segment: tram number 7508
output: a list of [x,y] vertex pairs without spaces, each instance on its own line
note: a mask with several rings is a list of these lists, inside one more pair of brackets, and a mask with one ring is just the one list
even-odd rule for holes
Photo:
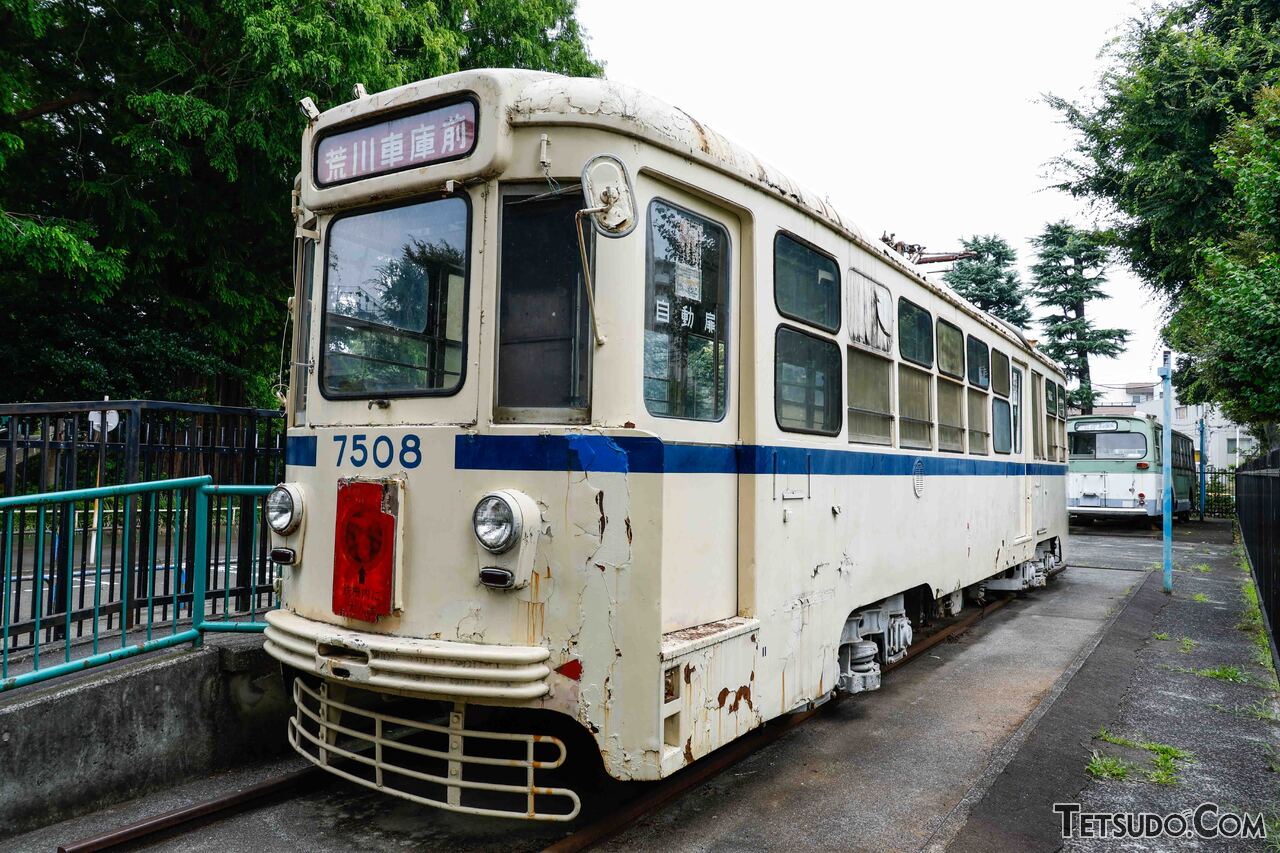
[[344,434],[334,435],[333,440],[338,446],[336,466],[342,466],[345,462],[355,468],[361,468],[370,463],[378,468],[387,469],[398,459],[400,467],[410,469],[418,467],[422,460],[419,435],[406,434],[401,437],[398,453],[392,438],[386,435],[378,435],[372,438],[362,432],[348,436]]

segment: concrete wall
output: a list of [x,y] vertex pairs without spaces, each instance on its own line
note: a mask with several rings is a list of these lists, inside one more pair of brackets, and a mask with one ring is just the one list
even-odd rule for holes
[[27,688],[0,700],[0,838],[78,815],[222,769],[254,762],[286,751],[285,728],[289,707],[277,665],[263,652],[261,636],[208,636],[204,648],[152,655],[39,688]]

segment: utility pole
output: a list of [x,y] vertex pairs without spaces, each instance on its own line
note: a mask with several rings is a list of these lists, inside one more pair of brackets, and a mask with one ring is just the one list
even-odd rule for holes
[[1199,519],[1203,522],[1205,518],[1205,508],[1207,488],[1206,479],[1206,456],[1207,452],[1206,443],[1206,427],[1204,413],[1204,405],[1200,405],[1199,434],[1200,454],[1199,465]]
[[1163,356],[1163,364],[1158,371],[1162,382],[1163,411],[1161,461],[1162,465],[1163,550],[1163,588],[1165,593],[1172,594],[1172,538],[1173,502],[1171,452],[1172,424],[1170,351],[1165,350]]

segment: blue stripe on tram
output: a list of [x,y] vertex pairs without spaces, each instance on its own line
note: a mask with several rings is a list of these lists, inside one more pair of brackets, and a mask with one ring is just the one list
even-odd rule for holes
[[462,470],[563,471],[634,473],[800,474],[876,476],[905,476],[913,474],[918,459],[926,476],[1065,476],[1066,464],[1032,463],[963,457],[788,446],[703,444],[665,442],[653,437],[607,436],[595,434],[509,435],[468,434],[455,436],[455,468]]

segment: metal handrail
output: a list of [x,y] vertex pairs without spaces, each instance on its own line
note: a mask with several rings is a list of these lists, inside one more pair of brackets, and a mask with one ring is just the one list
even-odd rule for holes
[[[202,645],[204,632],[262,632],[267,624],[258,620],[256,600],[261,591],[251,574],[249,581],[249,621],[207,620],[206,616],[210,502],[220,496],[253,498],[253,518],[259,517],[258,503],[273,487],[257,485],[213,485],[210,475],[197,476],[0,498],[0,512],[4,515],[0,602],[0,692],[51,679],[129,657],[190,642],[194,649]],[[180,516],[184,492],[193,495],[194,535],[190,593],[180,593],[176,579],[171,593],[165,592],[157,599],[155,588],[157,558],[168,559],[169,542],[158,555],[156,536],[140,537],[132,546],[149,561],[145,598],[139,593],[135,605],[129,595],[129,555],[134,501],[125,502],[119,608],[121,619],[118,649],[98,651],[103,632],[100,619],[105,607],[101,596],[103,577],[101,562],[102,538],[95,543],[92,655],[71,660],[72,583],[67,583],[65,611],[44,616],[42,606],[45,596],[43,574],[45,567],[44,545],[39,545],[33,556],[32,588],[33,611],[32,671],[10,676],[11,598],[22,592],[24,566],[18,565],[18,592],[14,592],[14,510],[35,507],[39,529],[50,506],[80,502],[149,494],[153,516],[159,494],[174,493]],[[45,630],[59,625],[65,633],[64,662],[51,666],[40,666],[42,616]],[[145,640],[130,642],[124,611],[135,607],[147,612]],[[173,618],[156,623],[156,606],[173,606]],[[184,604],[190,609],[190,627],[179,631],[179,611]],[[223,614],[230,608],[230,563],[228,559]],[[158,624],[173,629],[168,636],[152,637],[153,628]],[[94,510],[100,528],[103,511],[101,503]],[[257,552],[258,530],[253,527],[253,552]],[[68,548],[66,562],[69,575],[73,551]],[[184,570],[180,558],[169,570]],[[49,569],[58,558],[56,553],[49,558]],[[147,511],[145,497],[138,512]],[[106,612],[117,606],[106,602]]]

